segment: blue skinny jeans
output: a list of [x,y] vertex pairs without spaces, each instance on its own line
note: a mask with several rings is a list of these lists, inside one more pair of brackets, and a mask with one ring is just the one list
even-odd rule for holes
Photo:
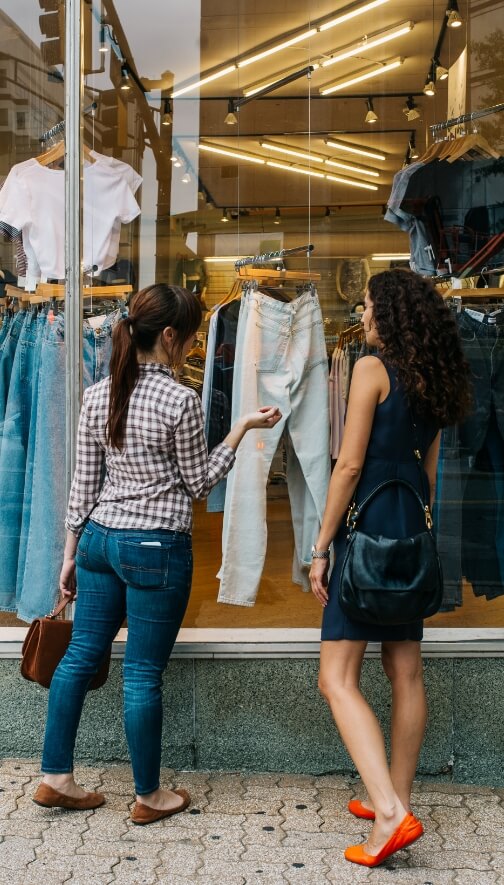
[[127,618],[128,633],[124,662],[124,720],[136,791],[139,795],[151,793],[159,787],[162,727],[162,678],[186,610],[192,580],[192,544],[190,534],[166,530],[125,530],[111,529],[89,521],[79,541],[76,557],[78,591],[71,642],[51,681],[42,764],[43,773],[72,773],[75,741],[87,688],[123,622]]

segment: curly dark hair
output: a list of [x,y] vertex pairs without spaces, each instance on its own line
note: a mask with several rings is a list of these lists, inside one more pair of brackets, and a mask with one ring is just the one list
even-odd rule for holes
[[471,407],[470,369],[464,355],[454,316],[433,283],[411,271],[399,268],[380,273],[370,278],[368,285],[369,296],[373,305],[373,318],[381,344],[381,352],[386,362],[396,370],[398,380],[404,388],[411,403],[420,414],[433,419],[442,427],[457,423],[467,415]]

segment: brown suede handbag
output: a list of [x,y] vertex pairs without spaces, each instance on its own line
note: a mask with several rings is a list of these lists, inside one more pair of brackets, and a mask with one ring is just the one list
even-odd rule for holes
[[[59,603],[49,615],[35,619],[31,624],[22,647],[21,674],[27,680],[36,682],[43,687],[49,688],[55,670],[65,654],[70,642],[72,631],[72,621],[57,619],[71,600],[66,598]],[[97,689],[104,685],[108,677],[111,652],[110,648],[98,671],[88,686],[88,690]]]

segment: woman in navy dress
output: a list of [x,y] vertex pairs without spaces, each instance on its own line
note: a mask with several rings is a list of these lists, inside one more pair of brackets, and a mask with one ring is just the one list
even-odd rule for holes
[[[314,547],[310,575],[312,591],[324,607],[319,688],[327,700],[343,740],[369,793],[365,803],[353,799],[348,808],[356,816],[375,821],[367,843],[346,849],[346,860],[373,867],[420,836],[424,828],[410,810],[410,794],[426,724],[427,713],[420,646],[423,630],[422,622],[382,627],[355,621],[344,615],[337,596],[346,538],[345,516],[351,501],[361,502],[381,481],[395,477],[407,480],[431,503],[433,498],[441,428],[459,421],[470,407],[469,375],[452,315],[431,281],[399,268],[370,278],[362,321],[368,346],[377,347],[377,356],[366,356],[357,361],[353,372],[342,447],[331,480],[326,507],[318,539]],[[382,491],[368,506],[359,523],[361,530],[394,538],[405,537],[420,532],[426,526],[417,501],[405,487],[395,485]],[[389,766],[379,722],[358,687],[367,641],[382,642],[382,664],[392,687],[391,755]],[[329,547],[334,540],[335,565],[328,583]],[[414,456],[414,448],[421,450],[422,467]]]

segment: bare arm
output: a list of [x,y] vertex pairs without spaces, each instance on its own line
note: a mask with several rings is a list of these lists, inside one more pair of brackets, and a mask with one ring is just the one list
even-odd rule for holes
[[[331,478],[325,510],[318,538],[315,546],[319,550],[328,550],[351,501],[359,480],[364,462],[377,404],[384,399],[388,392],[390,384],[386,370],[375,357],[369,356],[358,360],[353,371],[344,433],[340,454]],[[327,603],[327,560],[315,559],[312,564],[310,575],[313,592],[322,604]]]

